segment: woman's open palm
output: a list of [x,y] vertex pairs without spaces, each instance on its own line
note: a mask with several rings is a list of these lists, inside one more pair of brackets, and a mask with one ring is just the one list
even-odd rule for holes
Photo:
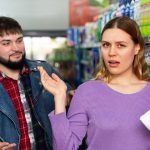
[[41,81],[45,89],[51,93],[55,96],[60,95],[64,95],[66,92],[67,88],[65,84],[57,75],[53,73],[51,77],[47,74],[47,72],[42,68],[44,67],[38,67],[38,68],[40,72],[41,77]]

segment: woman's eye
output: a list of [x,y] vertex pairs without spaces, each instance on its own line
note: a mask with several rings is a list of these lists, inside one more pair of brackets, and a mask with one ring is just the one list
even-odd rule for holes
[[122,44],[118,44],[118,46],[116,47],[121,48],[122,48],[126,46]]
[[104,43],[103,42],[102,47],[106,48],[110,46],[110,44],[108,43]]

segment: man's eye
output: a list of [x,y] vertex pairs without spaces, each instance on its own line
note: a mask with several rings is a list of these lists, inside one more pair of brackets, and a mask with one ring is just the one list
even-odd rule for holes
[[17,43],[22,43],[23,41],[23,39],[19,39],[18,41],[17,39]]
[[8,42],[4,42],[6,43],[2,43],[2,45],[7,46],[11,44]]

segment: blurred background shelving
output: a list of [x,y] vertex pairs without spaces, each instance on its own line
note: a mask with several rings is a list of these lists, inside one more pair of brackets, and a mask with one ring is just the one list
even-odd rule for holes
[[[100,4],[99,5],[99,10],[100,8],[99,14],[94,16],[92,22],[88,22],[83,25],[78,27],[76,26],[70,28],[68,34],[68,40],[70,44],[71,45],[75,45],[75,50],[77,51],[78,62],[79,67],[78,68],[78,73],[80,78],[77,79],[82,82],[83,82],[92,78],[93,74],[96,70],[96,66],[99,62],[100,58],[100,46],[101,32],[104,26],[108,21],[117,16],[127,16],[135,20],[139,25],[140,29],[145,41],[145,58],[148,65],[148,69],[150,70],[150,6],[150,0],[120,0],[118,1],[105,1],[105,4],[102,8]],[[77,31],[78,29],[78,32],[74,32]]]
[[1,3],[0,8],[0,15],[13,17],[19,21],[23,28],[24,34],[24,39],[26,50],[26,54],[27,58],[34,59],[46,60],[60,72],[65,80],[69,82],[73,87],[76,87],[82,83],[92,78],[97,68],[97,64],[99,63],[101,50],[100,51],[100,46],[101,32],[105,24],[111,19],[117,16],[127,16],[133,19],[138,23],[143,36],[145,41],[145,58],[148,65],[149,73],[150,71],[150,0],[62,0],[64,1],[56,0],[33,0],[27,1],[13,0],[13,4],[11,0],[6,0]]

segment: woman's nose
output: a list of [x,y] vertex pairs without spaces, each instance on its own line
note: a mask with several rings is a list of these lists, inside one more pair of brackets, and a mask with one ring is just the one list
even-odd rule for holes
[[109,55],[111,56],[116,55],[116,50],[115,46],[111,46],[109,50]]

